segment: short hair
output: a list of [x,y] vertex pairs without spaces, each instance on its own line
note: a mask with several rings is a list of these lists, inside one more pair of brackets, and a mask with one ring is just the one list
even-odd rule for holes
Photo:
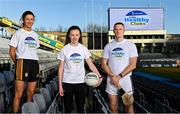
[[114,29],[116,25],[123,25],[121,26],[125,27],[123,23],[122,22],[118,22],[114,24]]

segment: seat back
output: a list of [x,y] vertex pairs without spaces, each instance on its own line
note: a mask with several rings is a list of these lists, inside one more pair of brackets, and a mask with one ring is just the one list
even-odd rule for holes
[[28,102],[24,103],[21,109],[21,110],[23,114],[32,113],[39,113],[39,109],[37,105],[33,102]]
[[11,71],[3,71],[3,73],[5,76],[7,84],[11,83],[14,79],[14,73]]
[[46,102],[46,107],[48,108],[52,102],[52,99],[51,99],[49,91],[45,88],[41,88],[40,90],[40,94],[43,95]]
[[1,72],[0,75],[0,93],[4,92],[6,88],[6,80],[3,74]]
[[58,84],[54,81],[50,81],[51,86],[54,88],[55,92],[59,91],[58,90]]
[[3,71],[4,77],[5,75],[6,82],[6,86],[7,88],[5,92],[6,96],[5,100],[6,98],[6,101],[7,105],[11,105],[13,100],[13,92],[14,94],[13,90],[15,90],[13,88],[14,74],[12,71]]
[[0,93],[0,113],[6,112],[5,111],[5,105],[4,98],[4,94]]
[[46,103],[44,97],[40,94],[34,94],[33,97],[33,101],[36,105],[37,103],[37,105],[39,109],[40,113],[44,113],[46,110]]
[[47,84],[45,85],[50,94],[51,98],[53,98],[55,93],[55,91],[53,87],[49,84]]

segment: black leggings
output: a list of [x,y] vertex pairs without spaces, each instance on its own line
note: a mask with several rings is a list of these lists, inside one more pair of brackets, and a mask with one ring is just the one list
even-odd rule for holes
[[73,106],[73,95],[75,95],[75,99],[78,113],[85,113],[85,108],[84,110],[86,96],[87,90],[86,84],[85,83],[75,84],[63,83],[64,95],[64,101],[65,113],[71,113]]

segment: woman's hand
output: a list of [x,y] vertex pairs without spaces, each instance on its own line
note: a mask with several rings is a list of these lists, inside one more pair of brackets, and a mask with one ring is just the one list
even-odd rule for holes
[[60,96],[64,96],[64,91],[62,85],[60,85],[59,90],[59,92]]
[[99,83],[95,86],[97,87],[102,83],[103,79],[103,78],[104,77],[100,76],[98,82]]

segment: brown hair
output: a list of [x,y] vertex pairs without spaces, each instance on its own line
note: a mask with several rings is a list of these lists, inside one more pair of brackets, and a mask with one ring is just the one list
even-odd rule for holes
[[81,29],[77,26],[71,26],[68,30],[68,31],[66,35],[66,40],[65,45],[69,43],[70,43],[70,37],[69,36],[71,31],[74,30],[79,30],[80,34],[79,43],[82,43],[82,34]]
[[122,22],[118,22],[114,24],[114,28],[116,25],[123,25],[121,26],[125,27],[123,23]]
[[24,26],[24,22],[23,22],[27,14],[28,15],[32,15],[35,19],[35,15],[30,11],[25,11],[22,15],[20,21],[22,22],[22,26]]

